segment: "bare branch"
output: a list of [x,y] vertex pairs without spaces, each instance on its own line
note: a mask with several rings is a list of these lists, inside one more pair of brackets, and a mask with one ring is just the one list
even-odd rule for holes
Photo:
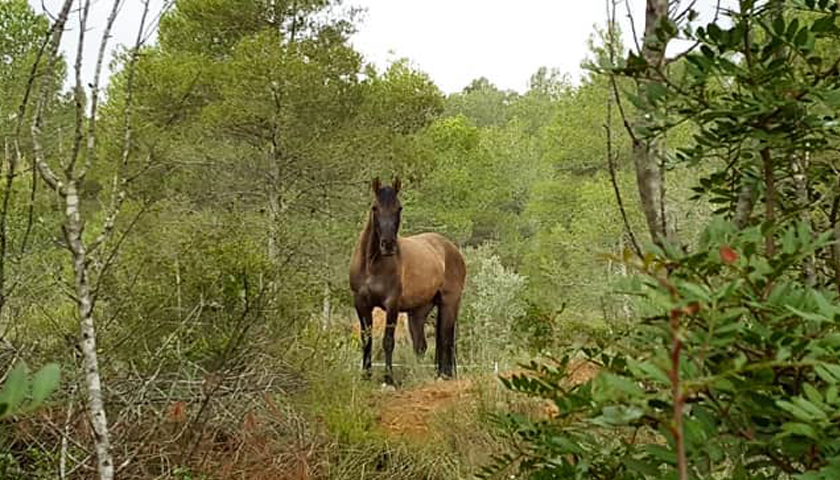
[[79,37],[74,68],[75,72],[75,77],[74,98],[76,119],[75,120],[75,133],[73,143],[68,161],[64,169],[66,178],[71,180],[75,175],[75,165],[79,154],[81,150],[81,146],[84,135],[84,112],[85,94],[82,82],[83,49],[85,42],[85,37],[87,26],[87,21],[89,14],[90,0],[86,0],[84,5],[79,15]]
[[[121,157],[121,162],[113,179],[113,193],[111,199],[111,205],[101,233],[91,245],[90,252],[94,252],[101,244],[105,242],[112,232],[126,196],[125,188],[128,181],[119,179],[119,172],[121,168],[126,166],[130,155],[132,138],[132,126],[131,122],[132,112],[133,85],[140,48],[142,44],[145,24],[149,8],[149,1],[146,0],[135,43],[128,66],[128,74],[126,86],[126,97],[124,109],[124,126],[123,147]],[[115,0],[114,14],[116,11],[119,0]],[[91,128],[91,137],[94,137],[93,122]]]
[[637,52],[642,52],[642,47],[639,41],[639,37],[636,29],[635,22],[630,5],[629,0],[625,0],[625,6],[627,11],[627,15],[629,20],[633,39]]
[[[608,96],[607,103],[607,120],[604,126],[607,137],[607,158],[610,177],[625,230],[629,237],[635,253],[641,258],[642,252],[639,246],[627,215],[620,189],[618,184],[615,164],[615,160],[612,150],[612,108],[614,99]],[[606,0],[608,24],[607,36],[608,50],[611,66],[615,64],[614,38],[615,32],[615,6],[609,7],[613,0]],[[610,71],[609,75],[615,96],[615,100],[618,100],[616,83],[614,74]],[[622,118],[627,125],[627,123],[622,111]]]
[[121,0],[114,0],[113,6],[108,18],[100,43],[91,91],[90,99],[91,105],[89,115],[89,123],[87,139],[87,148],[84,167],[78,176],[79,180],[84,178],[91,164],[95,162],[96,148],[96,127],[101,71],[107,45],[111,35],[110,33],[121,4]]
[[52,29],[47,53],[48,63],[46,68],[41,74],[40,97],[37,103],[34,117],[31,127],[31,132],[33,147],[34,161],[42,177],[49,186],[61,195],[65,187],[47,164],[40,138],[44,111],[49,100],[50,94],[49,83],[55,70],[55,65],[58,59],[57,53],[73,1],[74,0],[65,0],[58,17]]

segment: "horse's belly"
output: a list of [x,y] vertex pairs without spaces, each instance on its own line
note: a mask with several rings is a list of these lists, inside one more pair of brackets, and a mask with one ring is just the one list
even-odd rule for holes
[[430,303],[438,293],[441,286],[436,284],[424,289],[408,288],[404,285],[403,291],[399,302],[400,310],[406,311],[415,309]]

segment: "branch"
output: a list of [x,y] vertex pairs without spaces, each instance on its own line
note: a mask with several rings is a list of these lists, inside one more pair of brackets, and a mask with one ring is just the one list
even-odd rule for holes
[[[131,120],[132,112],[133,84],[139,52],[143,39],[143,33],[149,8],[149,1],[146,0],[135,43],[128,66],[128,76],[126,86],[126,99],[124,109],[124,128],[123,147],[121,157],[121,165],[117,167],[117,172],[113,179],[113,192],[110,210],[107,216],[101,233],[90,246],[91,254],[103,243],[107,240],[113,230],[117,218],[122,208],[126,195],[125,189],[127,184],[126,180],[119,181],[119,170],[127,164],[130,153],[132,136],[132,129]],[[94,120],[91,119],[91,138],[94,138]],[[116,13],[119,0],[115,0],[115,6],[112,14]],[[103,52],[105,43],[104,38],[99,54]],[[113,18],[109,18],[109,26],[113,22]]]
[[673,416],[671,430],[677,450],[677,464],[679,480],[688,480],[687,465],[687,460],[683,427],[683,409],[686,399],[683,393],[680,378],[679,368],[680,364],[680,355],[682,348],[682,343],[680,339],[680,317],[683,313],[680,309],[675,309],[670,312],[671,323],[670,321],[672,339],[671,354],[671,368],[669,374],[672,390],[673,404]]
[[113,6],[108,18],[100,43],[91,91],[91,104],[89,116],[89,123],[87,139],[87,148],[84,167],[77,177],[83,179],[91,165],[95,161],[96,149],[96,126],[100,79],[102,66],[108,41],[111,37],[110,33],[121,4],[121,0],[114,0]]
[[638,52],[641,54],[642,50],[637,33],[635,22],[630,6],[629,0],[625,0],[625,4],[627,12],[627,14],[630,24],[634,43]]
[[76,119],[75,124],[75,135],[69,159],[65,168],[65,175],[68,180],[74,177],[75,164],[81,149],[81,145],[84,135],[84,106],[85,96],[82,81],[81,74],[83,58],[83,50],[87,25],[87,19],[89,14],[90,0],[86,0],[84,6],[79,14],[79,37],[74,68],[75,72],[75,77],[74,98]]
[[65,0],[61,10],[52,30],[48,53],[49,62],[46,69],[42,74],[42,80],[40,86],[40,97],[37,104],[33,121],[31,127],[34,161],[42,177],[51,188],[63,196],[64,186],[47,164],[40,138],[44,111],[50,95],[49,83],[53,74],[58,57],[57,53],[73,1],[74,0]]
[[[760,151],[764,174],[764,180],[766,185],[765,196],[765,213],[766,221],[772,224],[775,218],[776,200],[776,190],[772,159],[769,147],[765,147]],[[772,229],[768,229],[765,235],[766,256],[773,256],[775,252],[775,246]]]
[[[691,53],[702,44],[702,40],[697,40],[688,48],[671,59],[666,59],[666,65],[677,62],[678,61]],[[696,0],[694,0],[685,10],[674,19],[675,22],[678,22],[692,9],[696,2]],[[715,8],[715,14],[711,23],[717,23],[721,9],[720,7],[721,1],[717,0]]]
[[[607,103],[607,121],[604,127],[606,131],[607,139],[607,158],[611,182],[613,187],[620,213],[621,214],[625,229],[630,238],[634,250],[640,259],[643,256],[627,216],[617,179],[616,170],[612,149],[612,101],[608,96]],[[610,9],[610,4],[613,0],[606,0],[608,23],[608,28],[607,32],[608,38],[610,63],[614,66],[615,62],[614,42],[615,8]],[[615,87],[615,76],[611,73],[609,74],[612,85]]]

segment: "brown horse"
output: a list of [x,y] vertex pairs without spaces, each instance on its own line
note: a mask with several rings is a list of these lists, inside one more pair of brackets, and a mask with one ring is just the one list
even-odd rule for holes
[[386,325],[383,342],[386,364],[385,383],[393,384],[392,357],[394,345],[394,333],[399,312],[407,312],[409,316],[409,327],[415,352],[421,356],[426,350],[424,327],[427,316],[434,307],[438,308],[436,328],[435,358],[438,376],[451,377],[455,376],[455,328],[462,291],[465,283],[466,269],[463,258],[455,245],[443,236],[435,233],[427,233],[406,237],[398,236],[402,208],[398,196],[401,184],[397,177],[392,186],[382,186],[377,178],[371,183],[375,197],[365,226],[355,247],[350,266],[350,283],[360,324],[363,349],[363,370],[368,377],[371,373],[372,327],[372,311],[375,306],[386,310]]

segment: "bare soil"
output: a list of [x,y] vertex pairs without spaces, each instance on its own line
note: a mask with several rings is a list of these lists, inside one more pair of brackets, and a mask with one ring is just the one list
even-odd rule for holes
[[[492,377],[482,378],[466,378],[450,381],[434,380],[416,387],[383,392],[377,399],[380,410],[377,420],[381,428],[391,436],[417,440],[425,438],[431,433],[431,423],[436,414],[445,409],[465,405],[471,401],[475,393],[474,382],[483,381],[491,381]],[[572,361],[568,368],[568,384],[573,385],[585,383],[595,377],[600,370],[596,364],[584,361]],[[550,417],[557,414],[556,405],[547,402],[538,414]]]

